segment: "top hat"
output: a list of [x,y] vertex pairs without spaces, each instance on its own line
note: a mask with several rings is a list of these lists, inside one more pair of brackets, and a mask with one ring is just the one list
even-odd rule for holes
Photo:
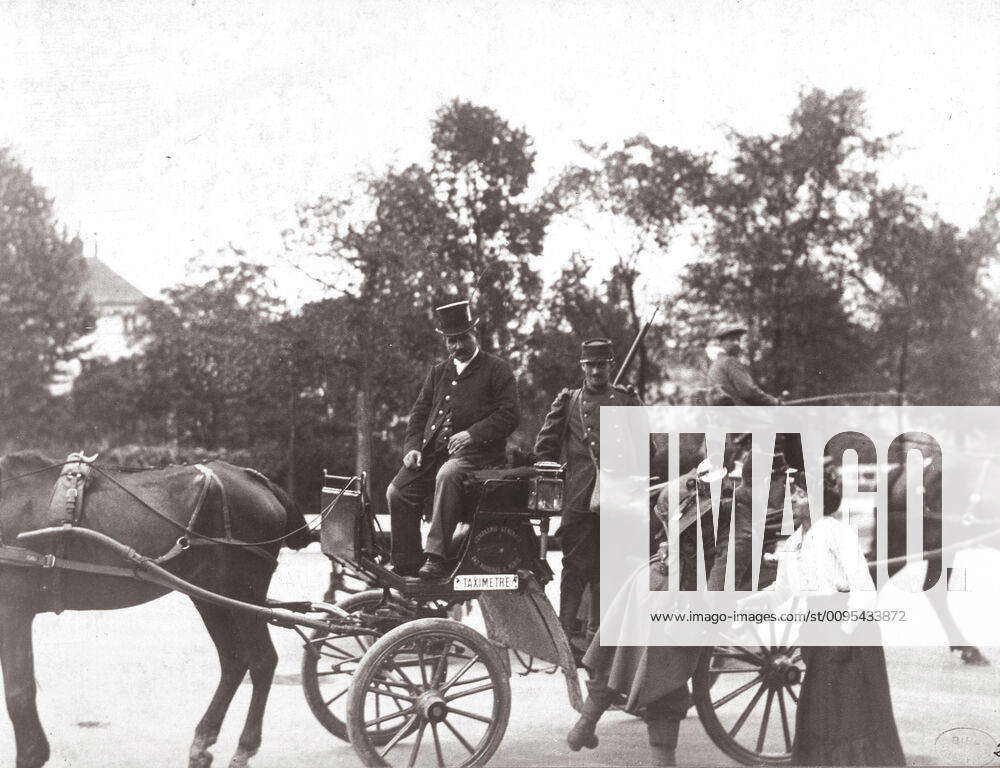
[[737,323],[727,323],[719,325],[711,338],[719,340],[732,336],[736,336],[745,334],[749,331],[745,325]]
[[440,306],[435,308],[436,320],[436,330],[446,336],[462,335],[473,329],[478,323],[478,319],[472,319],[469,301],[463,300]]
[[582,341],[580,361],[585,362],[609,361],[614,359],[612,343],[609,339],[603,338],[593,338]]

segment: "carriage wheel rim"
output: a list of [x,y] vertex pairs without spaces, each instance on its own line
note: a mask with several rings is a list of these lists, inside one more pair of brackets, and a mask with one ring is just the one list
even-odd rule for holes
[[[349,706],[349,729],[354,747],[366,766],[386,766],[391,759],[408,766],[414,765],[420,755],[430,756],[432,765],[444,765],[481,766],[494,754],[505,731],[510,706],[509,683],[501,663],[487,640],[470,628],[449,620],[428,619],[415,621],[394,630],[375,643],[352,682]],[[381,748],[374,747],[367,733],[375,719],[368,701],[373,693],[370,682],[378,677],[402,682],[412,702],[390,720],[406,720],[409,729],[400,731]],[[478,711],[469,696],[489,695],[488,712]],[[459,756],[446,762],[444,756],[445,746]],[[479,735],[470,735],[471,723],[479,723]]]
[[[302,686],[309,707],[320,723],[337,738],[348,742],[346,718],[346,702],[351,677],[371,643],[371,639],[367,637],[346,637],[315,630],[307,642],[302,663]],[[336,604],[349,613],[366,610],[383,602],[385,598],[382,590],[369,590],[355,594]],[[373,735],[377,739],[383,742],[394,736],[395,729],[380,726]],[[408,609],[406,605],[393,603],[400,612]]]
[[[710,738],[723,752],[744,764],[782,765],[790,762],[794,727],[794,710],[797,704],[797,686],[801,684],[802,670],[798,649],[781,646],[763,646],[753,649],[726,647],[707,649],[700,660],[694,676],[694,695],[697,711]],[[720,680],[726,680],[726,691],[712,691]],[[781,751],[775,751],[774,742],[779,743]],[[738,665],[726,668],[726,663]]]

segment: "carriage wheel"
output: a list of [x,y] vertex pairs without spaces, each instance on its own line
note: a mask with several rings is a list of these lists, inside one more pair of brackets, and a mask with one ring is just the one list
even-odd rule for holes
[[701,656],[693,677],[693,698],[700,719],[709,737],[727,755],[746,765],[782,765],[790,762],[794,735],[795,715],[804,667],[798,647],[776,646],[734,646],[709,648]]
[[[303,654],[301,677],[305,698],[312,712],[323,726],[334,735],[345,742],[349,740],[346,723],[347,693],[351,678],[364,654],[373,642],[371,636],[340,636],[317,628],[310,636],[309,645]],[[383,590],[377,589],[357,593],[336,604],[349,614],[373,610],[385,600]],[[371,737],[377,743],[385,743],[395,735],[395,730],[388,726],[377,729]],[[390,598],[390,605],[400,612],[401,618],[408,619],[415,616],[413,608],[405,603]]]
[[[474,629],[450,620],[432,618],[413,621],[388,632],[371,646],[356,670],[348,695],[348,731],[352,745],[366,767],[380,767],[394,765],[464,768],[484,765],[499,747],[509,719],[510,689],[507,669],[494,646]],[[379,745],[371,736],[376,725],[396,725],[396,736]]]

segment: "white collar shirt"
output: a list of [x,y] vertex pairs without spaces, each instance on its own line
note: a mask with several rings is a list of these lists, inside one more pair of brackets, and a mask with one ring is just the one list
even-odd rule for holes
[[463,372],[472,362],[478,356],[479,352],[478,345],[473,355],[467,361],[463,362],[459,361],[456,357],[454,360],[454,364],[458,375],[461,375]]

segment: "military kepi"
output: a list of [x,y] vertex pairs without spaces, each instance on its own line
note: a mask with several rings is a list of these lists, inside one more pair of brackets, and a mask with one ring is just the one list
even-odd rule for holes
[[580,362],[586,362],[606,361],[614,359],[612,343],[609,339],[603,338],[593,338],[582,341],[581,348],[581,353]]
[[462,335],[473,329],[478,323],[478,319],[472,319],[469,301],[463,300],[435,308],[437,331],[446,336]]

